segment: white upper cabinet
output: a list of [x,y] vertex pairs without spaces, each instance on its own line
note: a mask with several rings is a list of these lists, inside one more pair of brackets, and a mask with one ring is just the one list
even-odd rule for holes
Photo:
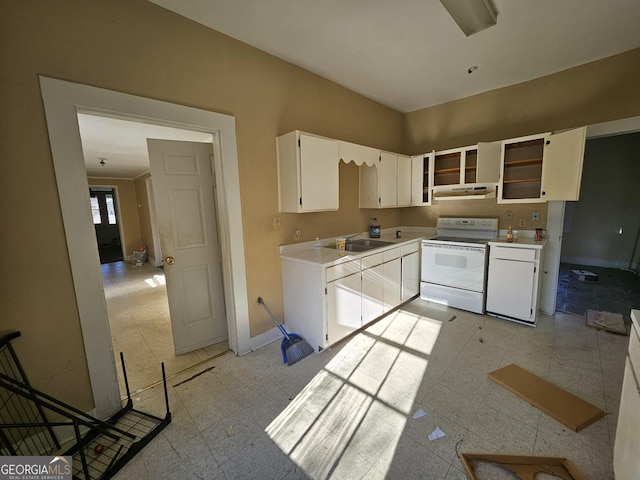
[[366,164],[360,165],[360,208],[385,208],[411,206],[411,180],[412,170],[411,157],[387,152],[379,152],[377,166],[370,166]]
[[498,188],[498,203],[518,203],[541,202],[552,200],[578,200],[581,180],[586,134],[586,127],[555,134],[546,133],[502,141],[501,176]]
[[427,154],[412,156],[412,199],[411,204],[414,206],[431,205],[431,194],[433,162],[435,151]]
[[586,127],[551,135],[545,147],[542,170],[542,176],[541,195],[544,200],[549,201],[562,200],[575,201],[579,199],[586,138]]
[[279,200],[279,211],[296,213],[339,210],[339,145],[338,141],[298,131],[294,131],[276,138]]
[[339,150],[339,157],[344,163],[354,162],[358,165],[366,164],[372,166],[378,162],[380,150],[374,148],[338,140]]

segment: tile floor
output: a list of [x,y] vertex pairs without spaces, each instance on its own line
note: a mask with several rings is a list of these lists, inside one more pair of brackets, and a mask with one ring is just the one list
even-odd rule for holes
[[[588,309],[600,311],[605,311],[622,314],[627,324],[631,324],[630,313],[631,309],[640,309],[640,277],[633,272],[621,269],[597,267],[562,263],[560,267],[556,306],[558,310],[579,315],[585,315]],[[571,270],[586,270],[599,275],[598,282],[588,282],[580,281],[571,274]]]
[[[542,316],[536,328],[443,307],[417,299],[351,338],[326,351],[308,357],[291,366],[282,365],[278,341],[242,357],[225,354],[169,381],[169,393],[174,421],[115,477],[120,480],[193,478],[210,479],[435,479],[458,480],[466,479],[456,453],[465,452],[560,456],[572,459],[591,480],[613,479],[612,452],[628,338],[585,327],[583,317],[559,313],[554,317]],[[605,410],[608,415],[576,434],[486,378],[489,372],[514,362]],[[136,409],[163,415],[163,391],[156,386],[135,396]],[[447,435],[431,442],[429,436],[438,427]],[[214,368],[184,383],[177,384],[210,366]],[[419,408],[427,414],[420,419],[411,418]]]
[[162,379],[160,362],[164,362],[167,376],[173,375],[228,349],[228,342],[209,346],[177,357],[174,352],[164,273],[162,269],[156,268],[147,262],[140,267],[122,261],[101,265],[102,276],[121,393],[125,395],[125,391],[120,358],[120,351],[124,354],[130,388],[132,392],[146,387]]

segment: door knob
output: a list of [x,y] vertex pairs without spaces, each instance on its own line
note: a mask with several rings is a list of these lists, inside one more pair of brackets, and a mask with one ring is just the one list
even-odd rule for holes
[[173,265],[175,262],[175,258],[172,256],[166,256],[164,259],[164,263],[165,263],[169,265]]

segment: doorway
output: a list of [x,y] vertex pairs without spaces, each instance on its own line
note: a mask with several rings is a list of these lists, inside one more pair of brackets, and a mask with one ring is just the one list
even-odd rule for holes
[[123,256],[116,197],[116,189],[109,187],[95,187],[91,186],[89,190],[92,214],[101,264],[117,262],[123,260]]
[[[154,224],[174,208],[152,208],[162,195],[169,194],[158,185],[173,183],[164,177],[157,164],[163,165],[172,158],[163,156],[164,148],[151,157],[148,145],[162,145],[166,148],[183,149],[191,148],[208,160],[214,138],[209,134],[148,124],[124,118],[114,118],[79,112],[78,122],[88,179],[91,208],[99,253],[108,318],[121,395],[126,393],[120,353],[125,360],[130,390],[136,391],[152,386],[161,380],[160,364],[164,363],[166,375],[170,377],[194,366],[220,352],[228,350],[227,332],[222,295],[223,287],[218,281],[215,292],[218,308],[216,318],[201,318],[199,323],[181,318],[190,311],[181,304],[198,304],[192,297],[197,288],[190,288],[182,294],[183,278],[171,281],[184,263],[183,259],[167,269],[153,267],[159,262],[149,262],[148,250],[159,253],[160,245],[155,242]],[[210,223],[217,217],[209,210],[207,215],[196,216],[194,228],[198,231],[204,227],[199,220]],[[181,237],[188,236],[184,222],[164,230],[177,233]],[[213,194],[201,203],[216,212]],[[220,248],[212,249],[213,245],[204,245],[205,259],[212,250],[220,257]],[[214,329],[219,335],[209,336],[204,333]],[[203,257],[191,251],[192,261]],[[184,338],[196,339],[185,345]],[[207,237],[217,238],[216,230]],[[157,170],[149,177],[151,166]],[[170,243],[173,234],[163,240]],[[155,197],[150,189],[157,186]],[[172,275],[167,283],[165,274]]]
[[216,134],[219,147],[212,164],[223,188],[219,190],[217,196],[220,213],[223,278],[226,286],[225,295],[230,348],[238,355],[251,351],[240,194],[234,118],[230,116],[46,77],[40,77],[40,82],[62,215],[82,334],[87,360],[89,378],[94,400],[94,414],[100,418],[105,418],[120,410],[120,396],[97,251],[88,202],[88,186],[78,128],[77,113],[81,111],[121,117],[137,118],[153,124],[178,127]]

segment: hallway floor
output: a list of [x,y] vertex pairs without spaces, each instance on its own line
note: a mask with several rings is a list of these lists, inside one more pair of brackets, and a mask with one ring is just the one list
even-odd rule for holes
[[[415,479],[465,480],[457,452],[561,456],[571,459],[590,480],[613,480],[612,453],[628,338],[586,327],[582,317],[560,313],[553,317],[541,316],[536,328],[445,307],[416,299],[353,337],[321,353],[314,354],[291,366],[282,365],[278,341],[239,358],[229,352],[171,380],[168,385],[173,422],[115,477],[119,480],[191,478],[212,479]],[[488,379],[487,373],[513,362],[605,410],[606,415],[577,434]],[[163,416],[163,388],[154,387],[134,397],[135,408]],[[446,436],[432,441],[428,437],[438,426]],[[427,414],[414,420],[413,416],[420,408]]]
[[[561,263],[560,267],[557,294],[556,308],[560,311],[585,316],[587,310],[605,311],[621,314],[627,324],[631,324],[630,313],[632,309],[640,309],[640,277],[633,272],[616,268],[607,268]],[[572,274],[571,270],[585,270],[597,274],[599,278],[597,282],[590,282],[580,281]]]
[[115,357],[122,396],[126,396],[119,353],[124,354],[130,388],[132,392],[146,387],[162,379],[161,362],[165,363],[166,372],[168,377],[176,374],[223,351],[228,350],[228,341],[176,356],[174,350],[164,273],[163,269],[155,267],[148,262],[139,267],[122,261],[100,265],[101,269]]

